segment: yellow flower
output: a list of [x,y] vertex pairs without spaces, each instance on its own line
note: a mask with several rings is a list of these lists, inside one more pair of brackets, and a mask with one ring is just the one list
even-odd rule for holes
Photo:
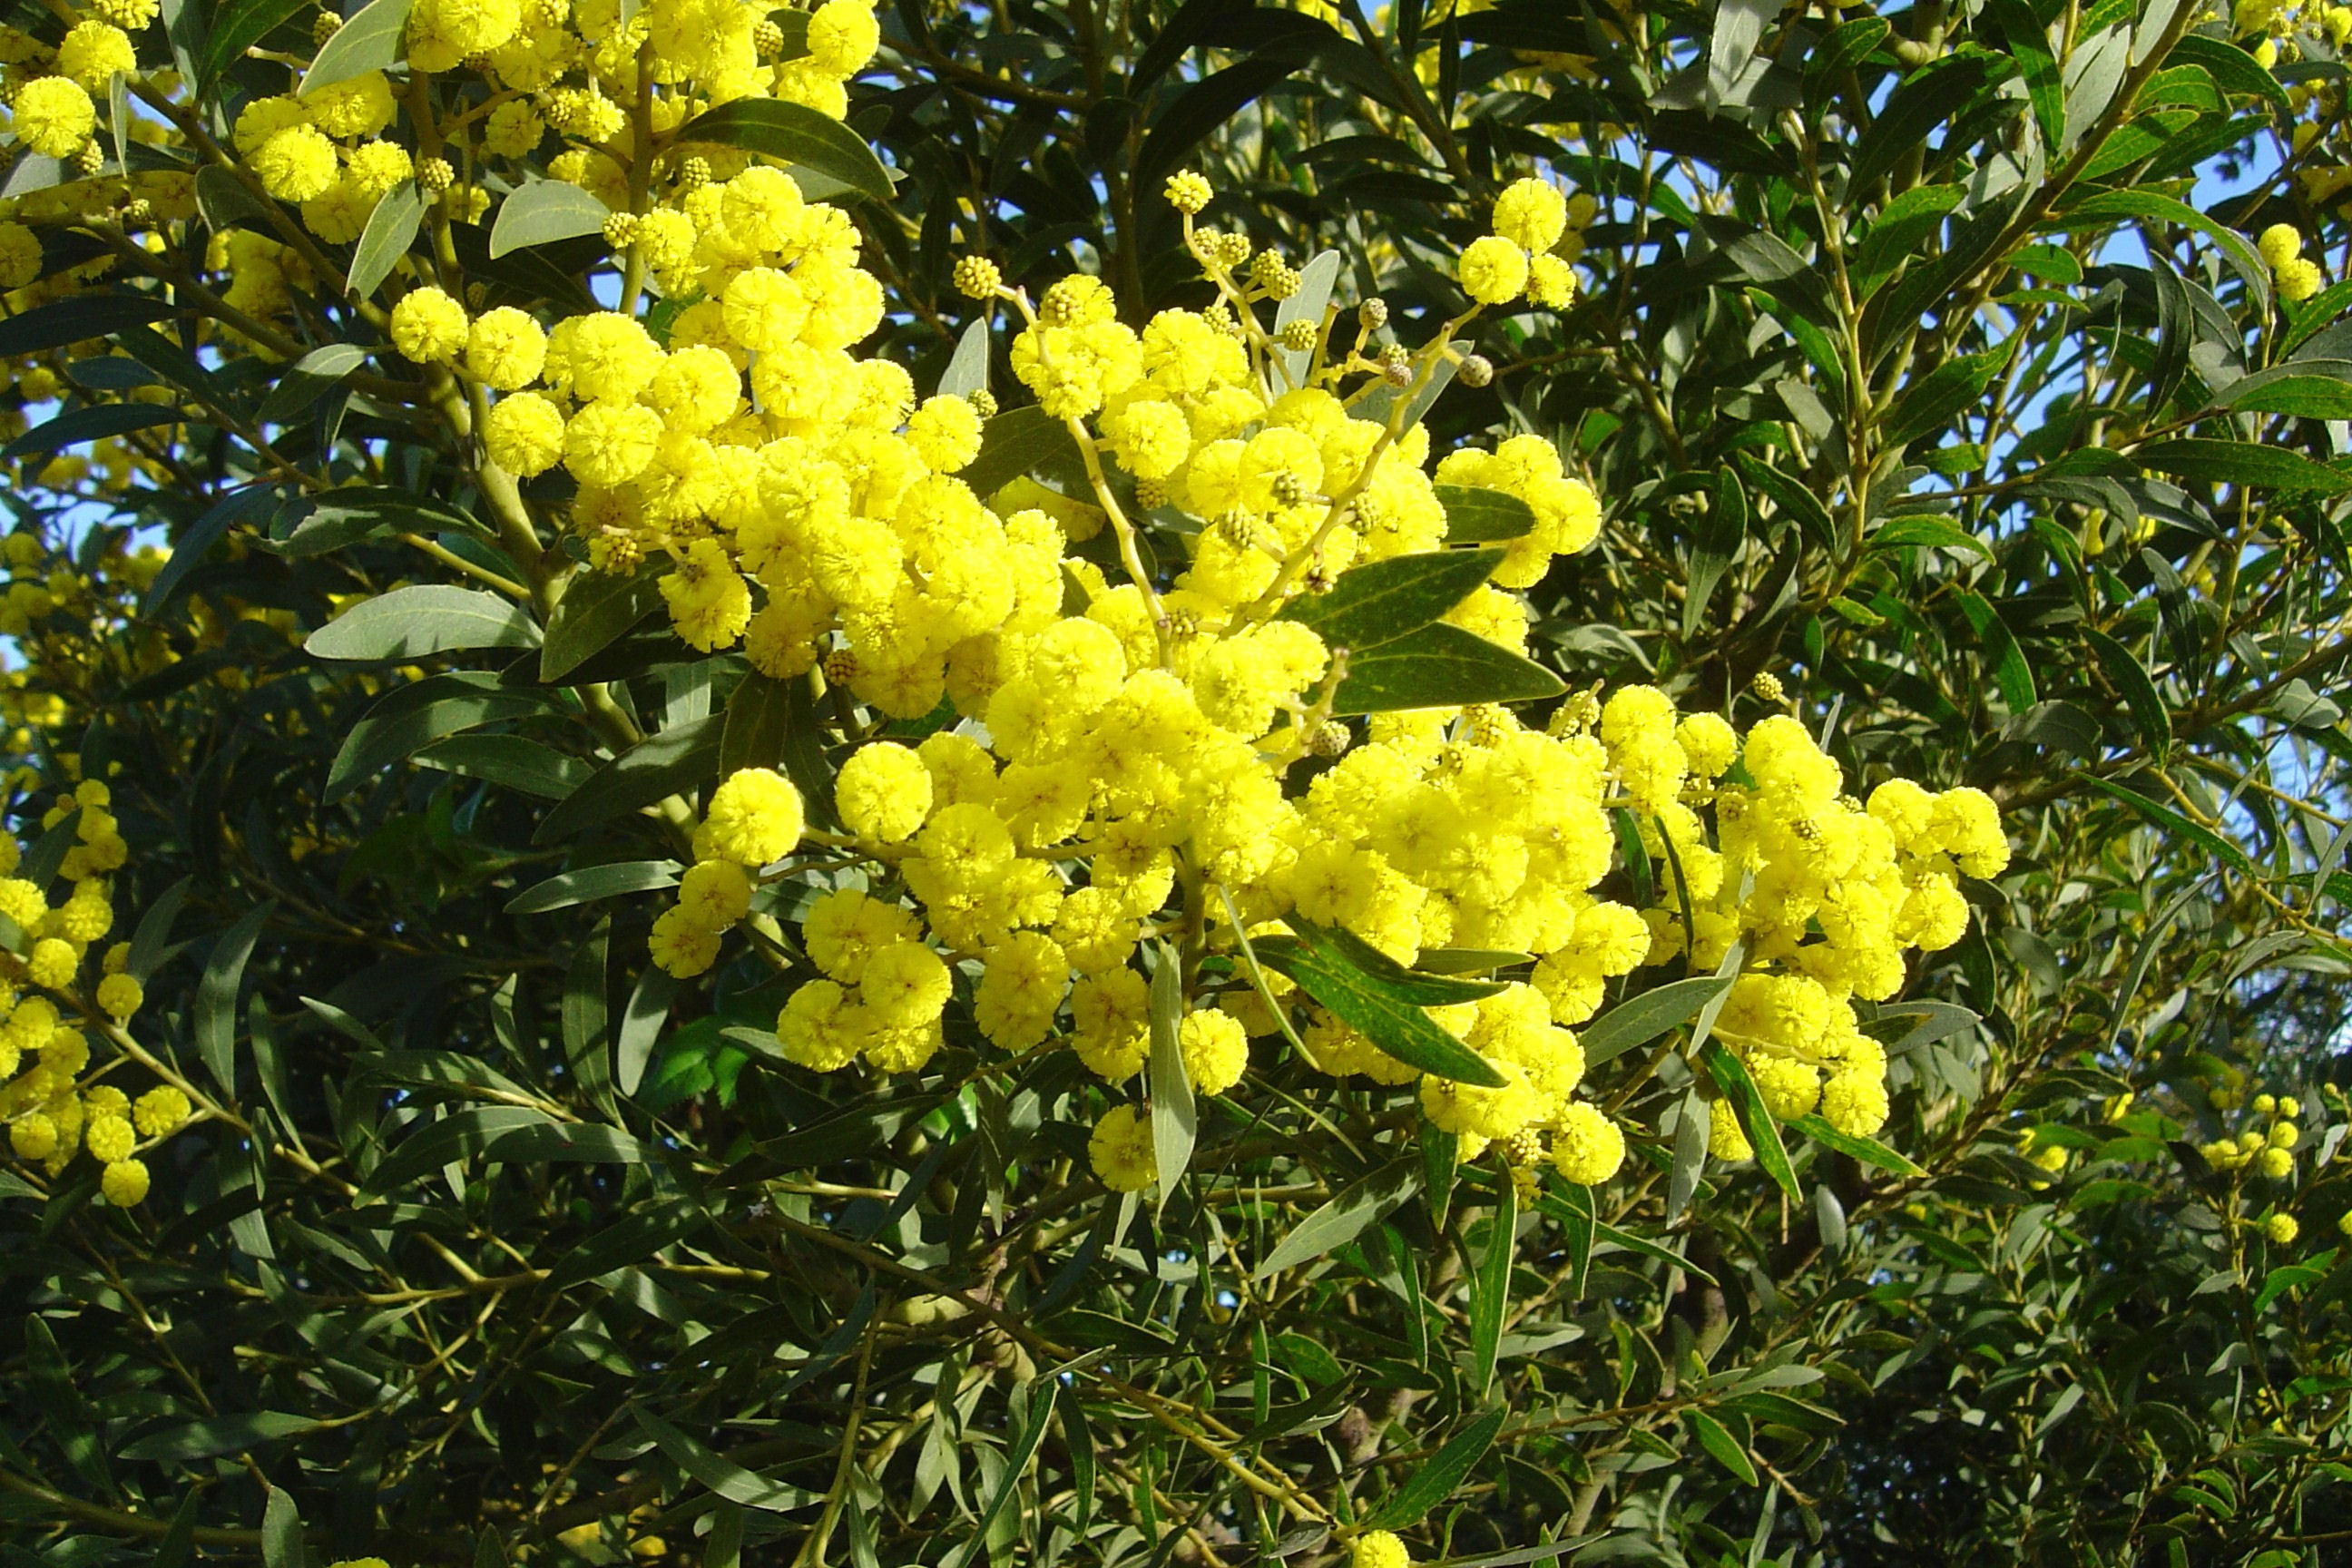
[[448,363],[466,346],[469,328],[464,306],[439,288],[427,286],[410,290],[393,307],[389,331],[395,349],[408,359],[418,363]]
[[1089,1158],[1094,1171],[1108,1190],[1118,1193],[1140,1191],[1156,1180],[1155,1146],[1150,1118],[1132,1105],[1122,1104],[1110,1109],[1097,1123],[1089,1140]]
[[1528,258],[1522,249],[1507,238],[1491,235],[1474,241],[1462,254],[1457,273],[1463,288],[1472,300],[1484,305],[1501,305],[1518,298],[1527,284],[1528,274]]
[[747,867],[762,867],[781,858],[799,844],[803,828],[803,801],[792,784],[772,770],[758,767],[738,770],[713,793],[703,830],[712,854]]
[[27,83],[18,90],[10,106],[17,137],[36,153],[57,159],[73,156],[89,139],[97,121],[91,97],[79,84],[63,77],[45,77]]

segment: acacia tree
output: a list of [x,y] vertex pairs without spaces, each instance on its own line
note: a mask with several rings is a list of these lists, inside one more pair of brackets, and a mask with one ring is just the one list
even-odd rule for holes
[[0,1472],[18,1557],[49,1561],[910,1563],[1941,1562],[1969,1551],[2063,1563],[2323,1562],[2347,1519],[2338,1072],[2346,511],[2352,245],[2337,209],[2347,14],[2167,5],[1665,9],[1017,3],[979,7],[377,0],[346,16],[281,0],[13,14],[0,351],[17,369],[8,594],[15,839],[0,890],[5,1278],[25,1326]]

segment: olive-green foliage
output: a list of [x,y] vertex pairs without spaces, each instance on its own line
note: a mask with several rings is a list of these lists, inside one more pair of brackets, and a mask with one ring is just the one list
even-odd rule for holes
[[[722,975],[714,1011],[679,1008],[641,954],[670,841],[624,807],[540,842],[549,800],[583,786],[583,700],[676,724],[718,714],[740,663],[696,658],[629,600],[572,632],[578,665],[544,682],[537,653],[479,648],[362,676],[300,650],[333,599],[416,575],[420,558],[381,536],[315,556],[259,547],[294,521],[214,510],[255,460],[229,440],[178,449],[183,479],[104,526],[163,528],[197,565],[138,622],[177,662],[41,661],[33,679],[70,713],[40,764],[114,775],[133,914],[185,890],[143,1017],[194,1071],[200,1029],[234,1031],[233,1112],[173,1144],[142,1211],[104,1212],[83,1180],[0,1205],[10,1321],[0,1485],[11,1562],[615,1562],[646,1536],[689,1563],[1325,1563],[1329,1521],[1396,1527],[1423,1557],[1724,1563],[2324,1563],[2352,1534],[2343,1421],[2352,1333],[2336,1242],[2342,974],[2347,547],[2352,284],[2281,301],[2249,237],[2284,221],[2347,271],[2344,218],[2310,197],[2344,150],[2340,74],[2320,36],[2274,71],[2189,6],[2000,1],[1982,8],[1392,5],[1379,15],[1143,0],[904,5],[851,115],[904,174],[895,201],[855,209],[898,302],[884,349],[933,385],[971,308],[946,282],[955,258],[982,251],[1032,291],[1076,265],[1101,271],[1130,315],[1194,297],[1160,181],[1194,165],[1219,192],[1205,217],[1299,260],[1334,246],[1408,340],[1457,306],[1449,266],[1503,182],[1542,166],[1594,200],[1575,310],[1512,319],[1474,344],[1496,375],[1435,405],[1446,438],[1528,428],[1559,441],[1609,510],[1600,543],[1537,588],[1538,652],[1574,686],[1650,679],[1718,709],[1774,676],[1861,784],[1892,773],[1993,792],[2021,851],[1969,935],[1885,1017],[1905,1175],[1803,1142],[1794,1202],[1754,1167],[1714,1164],[1688,1213],[1665,1223],[1666,1142],[1593,1199],[1374,1151],[1388,1102],[1288,1078],[1202,1123],[1190,1177],[1156,1209],[1090,1182],[1067,1053],[992,1072],[962,1040],[914,1083],[790,1070],[762,1034],[783,983],[753,960]],[[341,395],[289,457],[473,512],[448,440]],[[2306,1134],[2290,1181],[2213,1171],[2194,1146],[2265,1122],[2212,1094],[2299,1096]],[[502,773],[424,751],[459,728],[518,738]],[[225,931],[268,906],[251,962],[198,994]],[[806,710],[783,715],[806,778],[825,768],[827,733]],[[2271,172],[2217,202],[2194,176],[2226,161]],[[2301,1220],[2291,1244],[2242,1224],[2276,1208]],[[1622,1108],[1654,1129],[1664,1092]]]

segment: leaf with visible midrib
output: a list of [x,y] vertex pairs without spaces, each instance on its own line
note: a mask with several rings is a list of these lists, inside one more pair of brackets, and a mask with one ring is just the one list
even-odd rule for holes
[[519,605],[488,592],[422,584],[363,601],[312,633],[303,645],[311,657],[344,660],[411,659],[435,653],[491,647],[530,647],[541,640],[538,626]]
[[1408,1482],[1390,1498],[1367,1521],[1369,1529],[1397,1530],[1411,1527],[1448,1498],[1491,1447],[1501,1430],[1507,1413],[1499,1410],[1488,1412],[1447,1442]]
[[633,575],[586,573],[575,577],[551,616],[540,658],[540,680],[555,684],[614,641],[663,605],[658,584],[667,563],[648,563]]
[[[780,100],[743,98],[712,108],[678,130],[677,142],[714,142],[785,160],[809,199],[817,200],[844,190],[887,201],[895,189],[889,174],[863,138],[841,121],[803,105]],[[803,172],[822,177],[835,187],[830,190],[802,178]]]
[[1318,1258],[1349,1241],[1402,1205],[1419,1186],[1423,1174],[1418,1156],[1398,1160],[1348,1186],[1303,1219],[1255,1270],[1254,1278],[1262,1279]]
[[1517,539],[1532,531],[1538,521],[1527,502],[1499,490],[1441,484],[1433,489],[1447,517],[1445,537],[1450,543],[1484,542]]
[[210,28],[203,42],[197,62],[200,90],[208,90],[227,67],[306,5],[309,0],[230,0],[213,16]]
[[1340,574],[1326,593],[1298,595],[1283,605],[1278,617],[1309,626],[1330,648],[1369,649],[1420,629],[1446,614],[1489,577],[1507,553],[1499,548],[1461,551],[1443,551],[1400,555],[1354,567]]
[[348,278],[351,294],[365,300],[386,279],[415,238],[426,206],[420,188],[413,179],[394,186],[376,201],[356,245]]
[[670,729],[642,742],[604,765],[549,813],[532,839],[542,845],[646,806],[715,775],[724,716],[713,715]]
[[1313,925],[1301,921],[1307,928],[1294,942],[1268,937],[1253,944],[1261,963],[1286,974],[1318,1003],[1387,1054],[1420,1070],[1453,1080],[1487,1087],[1502,1087],[1507,1082],[1492,1066],[1427,1016],[1421,1003],[1354,964]]
[[993,416],[983,428],[982,451],[957,476],[983,500],[1012,480],[1059,464],[1078,462],[1079,457],[1075,441],[1064,425],[1033,404]]
[[120,1451],[122,1458],[142,1460],[188,1460],[239,1453],[266,1442],[316,1429],[321,1425],[315,1419],[280,1412],[258,1411],[224,1415],[154,1431],[124,1446]]
[[2352,476],[2284,448],[2208,437],[2178,437],[2137,447],[2130,456],[2143,467],[2194,481],[2335,494],[2352,489]]
[[297,98],[307,97],[312,92],[394,65],[399,58],[401,38],[413,0],[374,0],[344,22],[320,49],[297,89]]
[[1459,626],[1440,621],[1381,645],[1353,658],[1335,697],[1334,714],[1348,715],[1399,710],[1531,700],[1555,696],[1566,689],[1559,679],[1538,664]]
[[1579,1033],[1588,1069],[1660,1037],[1693,1018],[1710,1000],[1729,988],[1730,976],[1704,975],[1659,986],[1625,1000]]
[[2146,668],[2127,647],[2110,636],[2087,626],[2083,630],[2105,674],[2124,698],[2153,761],[2160,767],[2167,763],[2173,736],[2168,709]]
[[602,232],[611,212],[601,200],[576,184],[559,180],[537,180],[523,184],[501,202],[488,237],[488,255],[494,259],[521,248]]
[[1701,1056],[1706,1068],[1733,1105],[1759,1164],[1791,1198],[1801,1200],[1802,1193],[1779,1134],[1778,1127],[1745,1067],[1718,1042],[1709,1041]]

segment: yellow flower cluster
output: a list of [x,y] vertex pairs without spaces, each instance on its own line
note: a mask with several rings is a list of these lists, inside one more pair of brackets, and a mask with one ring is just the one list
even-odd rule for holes
[[[118,942],[102,954],[96,977],[88,975],[89,950],[107,936],[115,923],[105,875],[122,866],[128,851],[109,810],[110,791],[95,780],[84,782],[44,814],[43,829],[56,829],[73,818],[73,841],[57,863],[57,874],[72,884],[68,897],[52,905],[38,884],[17,875],[27,851],[0,836],[0,915],[9,922],[5,950],[0,952],[0,1110],[14,1154],[55,1178],[82,1152],[99,1166],[100,1191],[116,1206],[134,1206],[147,1194],[151,1175],[142,1155],[184,1123],[192,1111],[189,1097],[158,1063],[139,1051],[121,1028],[144,1001],[141,981],[126,971],[130,944]],[[166,1079],[135,1098],[108,1078],[135,1061]],[[92,1032],[116,1047],[93,1067]]]
[[[2271,269],[2280,298],[2292,302],[2301,302],[2318,293],[2325,285],[2325,277],[2318,265],[2302,255],[2303,236],[2293,225],[2280,223],[2264,229],[2258,238],[2258,251]],[[2352,10],[2347,10],[2347,17],[2352,17]]]
[[[2286,1180],[2294,1171],[2294,1152],[2302,1136],[2296,1121],[2302,1107],[2294,1097],[2274,1097],[2265,1092],[2253,1098],[2251,1108],[2261,1125],[2247,1125],[2233,1138],[2227,1137],[2200,1145],[2199,1153],[2217,1171],[2252,1170],[2271,1180]],[[2215,1095],[2218,1109],[2222,1096]]]

